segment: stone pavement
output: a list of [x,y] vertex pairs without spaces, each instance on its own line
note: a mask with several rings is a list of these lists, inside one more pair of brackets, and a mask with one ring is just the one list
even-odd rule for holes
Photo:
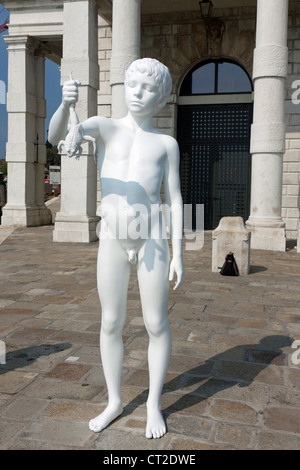
[[[142,319],[135,267],[132,271],[128,299],[128,315],[124,333],[125,350],[122,383],[124,414],[100,434],[91,433],[87,422],[99,413],[106,405],[106,391],[99,354],[100,308],[96,285],[96,261],[98,244],[52,243],[53,226],[14,229],[0,246],[0,338],[6,348],[6,364],[0,364],[0,449],[150,450],[279,449],[300,449],[300,366],[296,349],[291,348],[292,341],[300,339],[300,256],[292,246],[286,253],[251,250],[251,273],[245,277],[229,278],[211,272],[211,233],[205,233],[204,248],[196,251],[184,251],[185,283],[178,292],[170,291],[169,316],[173,341],[172,356],[162,399],[168,430],[164,438],[147,440],[144,436],[148,379],[147,356],[147,338]],[[59,201],[54,201],[51,207],[54,212]]]

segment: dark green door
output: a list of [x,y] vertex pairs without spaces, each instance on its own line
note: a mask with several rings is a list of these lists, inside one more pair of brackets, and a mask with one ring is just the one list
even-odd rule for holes
[[242,216],[245,220],[249,217],[250,199],[250,156],[249,152],[250,140],[250,128],[252,120],[252,103],[240,104],[185,105],[179,106],[178,119],[178,142],[180,147],[181,159],[180,171],[181,175],[181,187],[184,204],[193,204],[193,225],[195,229],[196,211],[196,204],[204,204],[204,226],[205,230],[215,229],[223,216]]

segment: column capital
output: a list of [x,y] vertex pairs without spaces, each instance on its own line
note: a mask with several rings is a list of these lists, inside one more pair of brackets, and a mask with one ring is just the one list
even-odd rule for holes
[[9,35],[3,37],[3,38],[8,46],[8,51],[12,50],[16,51],[17,50],[26,50],[31,53],[38,56],[45,57],[50,50],[47,46],[37,39],[29,35]]
[[8,35],[3,37],[5,41],[8,46],[8,50],[24,49],[28,49],[30,51],[34,52],[35,48],[37,47],[38,41],[31,36],[27,35],[16,35],[18,36],[12,35],[13,36]]

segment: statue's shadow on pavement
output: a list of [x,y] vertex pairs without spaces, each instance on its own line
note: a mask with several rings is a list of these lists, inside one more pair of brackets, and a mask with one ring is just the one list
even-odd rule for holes
[[[249,344],[241,345],[231,348],[204,361],[199,361],[199,365],[180,374],[171,380],[165,383],[163,390],[163,394],[171,394],[166,401],[170,404],[163,410],[163,414],[166,419],[172,414],[181,411],[186,410],[219,393],[235,386],[244,387],[248,387],[255,379],[260,374],[270,365],[282,366],[287,364],[287,353],[281,350],[290,346],[294,342],[291,337],[283,335],[273,335],[262,338],[258,344]],[[124,414],[129,414],[140,405],[146,402],[149,390],[145,390],[131,401],[124,409]],[[172,392],[175,400],[176,401],[172,402]]]
[[47,356],[61,352],[73,346],[69,343],[60,343],[58,344],[48,344],[36,345],[7,352],[5,364],[0,364],[0,375],[2,375],[6,372],[29,366],[35,361],[42,356]]

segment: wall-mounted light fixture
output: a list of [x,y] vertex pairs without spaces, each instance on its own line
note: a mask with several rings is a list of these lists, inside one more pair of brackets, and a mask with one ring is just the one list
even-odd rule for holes
[[213,4],[211,0],[201,0],[199,3],[200,10],[202,18],[205,20],[209,19],[211,16],[212,12]]

